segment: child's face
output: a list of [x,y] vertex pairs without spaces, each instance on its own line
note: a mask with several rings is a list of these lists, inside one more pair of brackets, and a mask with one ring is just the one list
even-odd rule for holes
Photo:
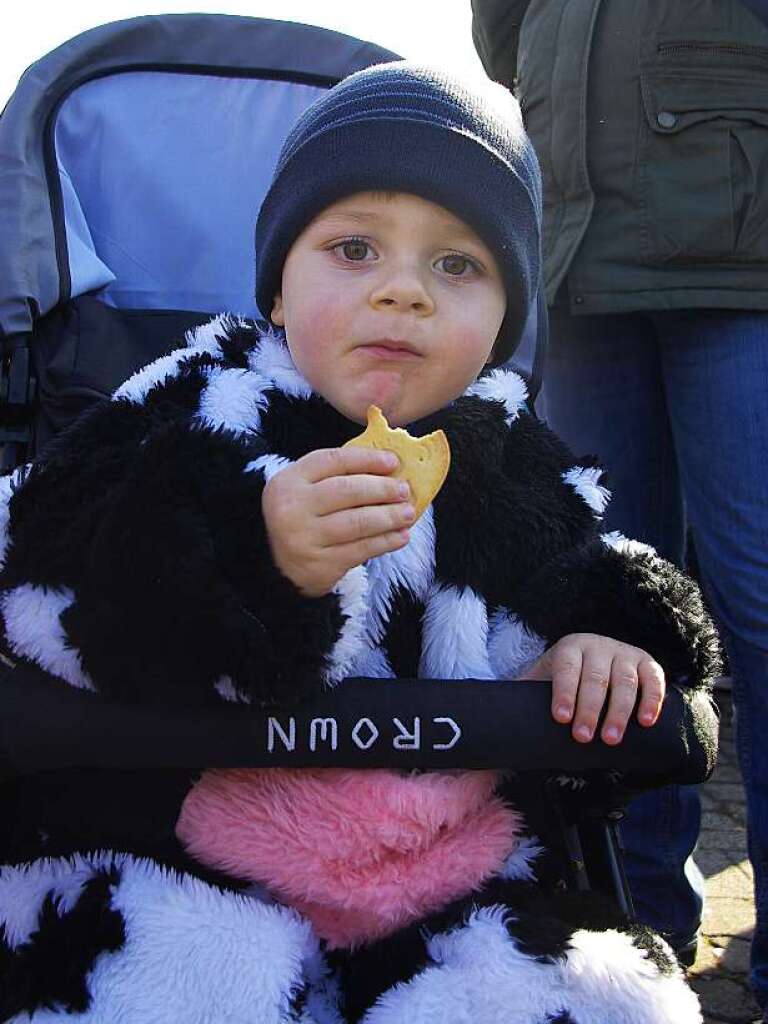
[[293,361],[315,391],[349,419],[363,423],[368,405],[377,404],[393,425],[407,424],[442,407],[462,393],[489,360],[505,312],[506,300],[501,276],[493,255],[471,228],[444,207],[406,193],[385,194],[369,192],[352,195],[328,207],[311,222],[291,247],[283,269],[281,292],[275,298],[271,320],[284,327]]

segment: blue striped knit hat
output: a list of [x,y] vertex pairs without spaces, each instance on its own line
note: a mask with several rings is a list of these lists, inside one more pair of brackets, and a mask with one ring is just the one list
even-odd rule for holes
[[506,287],[507,310],[497,343],[494,361],[500,364],[512,354],[520,339],[539,285],[540,263],[541,184],[537,161],[522,124],[519,106],[511,95],[493,83],[472,88],[443,72],[404,61],[375,66],[349,76],[307,108],[286,139],[256,225],[257,265],[256,300],[263,313],[268,313],[281,286],[282,268],[290,247],[307,225],[325,208],[344,197],[362,191],[404,191],[445,206],[473,228],[495,255]]

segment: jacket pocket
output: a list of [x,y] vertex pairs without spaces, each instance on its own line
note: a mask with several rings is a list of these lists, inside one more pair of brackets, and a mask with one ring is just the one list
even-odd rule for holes
[[645,258],[653,262],[685,264],[708,262],[751,262],[768,260],[768,48],[688,42],[660,45],[658,63],[640,71],[644,114],[639,155],[640,188],[643,204]]

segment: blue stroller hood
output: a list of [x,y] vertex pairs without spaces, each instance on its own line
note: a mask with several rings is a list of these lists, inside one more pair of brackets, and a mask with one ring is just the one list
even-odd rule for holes
[[[98,291],[100,300],[118,308],[195,309],[214,313],[226,308],[252,315],[253,222],[280,146],[295,117],[322,91],[353,71],[398,56],[384,49],[331,31],[297,24],[233,16],[166,15],[137,18],[92,29],[58,48],[28,69],[0,119],[0,334],[5,338],[32,331],[35,318],[82,294]],[[218,168],[228,187],[220,191],[210,186]]]
[[[399,57],[388,50],[333,31],[294,23],[220,15],[162,15],[136,18],[99,27],[68,41],[29,68],[0,118],[0,473],[28,460],[90,403],[109,394],[137,369],[179,342],[185,331],[225,309],[249,318],[261,315],[254,300],[254,223],[284,139],[299,114],[324,90],[354,71]],[[539,388],[545,348],[546,316],[542,290],[514,363],[529,379],[532,399]]]
[[180,340],[185,330],[224,310],[255,318],[253,225],[283,139],[299,114],[324,90],[355,70],[399,56],[375,45],[328,30],[292,23],[235,16],[186,14],[141,17],[95,28],[62,45],[29,68],[0,118],[0,392],[2,473],[27,460],[91,402],[111,393],[130,374]]

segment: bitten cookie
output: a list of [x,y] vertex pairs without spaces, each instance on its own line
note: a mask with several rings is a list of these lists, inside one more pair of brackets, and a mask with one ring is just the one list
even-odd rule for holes
[[439,430],[419,438],[413,437],[403,428],[390,428],[381,410],[372,404],[367,411],[367,426],[363,433],[347,442],[343,447],[356,446],[393,451],[400,460],[400,467],[393,475],[407,482],[410,487],[417,520],[437,494],[447,475],[450,464],[450,448],[444,431]]

